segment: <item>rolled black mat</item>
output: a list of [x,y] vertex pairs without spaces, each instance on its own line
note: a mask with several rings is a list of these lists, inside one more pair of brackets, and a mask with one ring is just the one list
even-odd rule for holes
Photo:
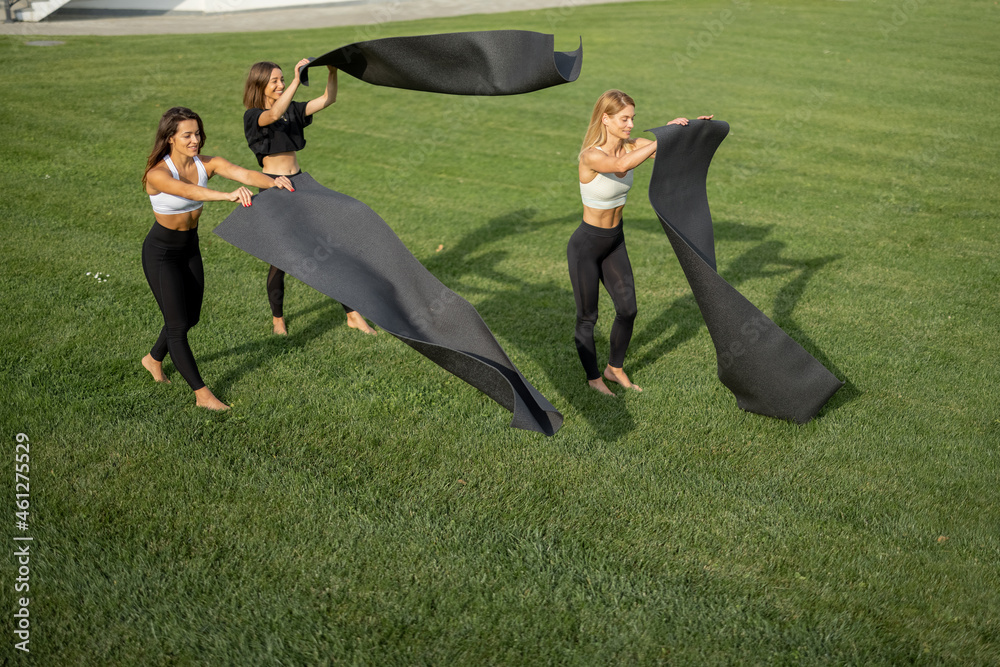
[[425,356],[489,396],[513,414],[511,426],[552,435],[562,426],[563,417],[516,369],[474,307],[442,283],[417,260],[380,216],[360,201],[320,185],[307,172],[291,177],[294,192],[272,188],[254,196],[252,207],[239,207],[213,230],[222,239],[285,272],[360,313]]
[[755,413],[805,423],[812,419],[843,383],[717,273],[712,222],[706,191],[707,172],[716,150],[729,132],[729,125],[722,121],[691,120],[688,126],[670,125],[648,130],[657,136],[658,145],[649,190],[650,201],[686,275],[716,349],[719,379],[734,394],[739,408]]
[[508,95],[530,92],[554,85],[575,81],[579,76],[582,63],[582,43],[574,52],[555,52],[553,35],[521,30],[497,30],[396,37],[365,41],[344,46],[318,57],[301,70],[301,81],[308,86],[308,68],[317,66],[331,65],[361,80],[376,85],[430,92],[464,95]]

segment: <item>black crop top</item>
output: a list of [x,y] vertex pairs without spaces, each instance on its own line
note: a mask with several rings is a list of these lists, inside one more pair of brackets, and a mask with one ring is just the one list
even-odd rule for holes
[[244,115],[244,129],[249,148],[255,155],[262,168],[264,156],[291,151],[301,151],[305,146],[304,128],[312,123],[312,115],[304,114],[308,102],[298,102],[292,101],[282,118],[269,125],[263,127],[258,124],[259,116],[266,110],[262,109],[248,109]]

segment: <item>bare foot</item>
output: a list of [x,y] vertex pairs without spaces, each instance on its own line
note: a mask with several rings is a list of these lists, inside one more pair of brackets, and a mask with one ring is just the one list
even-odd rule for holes
[[623,369],[624,368],[616,368],[608,365],[604,372],[604,378],[610,381],[617,383],[626,388],[629,388],[639,392],[644,390],[640,387],[630,382],[630,381]]
[[353,311],[347,314],[347,320],[348,326],[370,335],[376,335],[377,332],[370,326],[361,314],[356,311]]
[[220,401],[207,387],[203,387],[195,391],[196,397],[196,406],[215,411],[220,411],[229,410],[231,407]]
[[287,335],[287,329],[283,317],[273,317],[273,333],[277,335]]
[[602,378],[599,377],[593,380],[588,380],[588,385],[599,392],[615,398],[615,395],[605,384]]
[[162,383],[170,383],[170,380],[166,378],[162,370],[162,362],[156,361],[149,353],[140,361],[145,369],[149,371],[155,381]]

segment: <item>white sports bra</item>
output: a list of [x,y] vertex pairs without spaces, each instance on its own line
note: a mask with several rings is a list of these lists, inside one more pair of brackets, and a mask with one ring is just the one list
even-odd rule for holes
[[[164,214],[177,214],[190,212],[202,208],[204,202],[192,200],[179,196],[162,192],[156,195],[149,195],[151,204],[154,212]],[[199,174],[198,185],[204,188],[207,184],[208,178],[206,169],[198,156],[193,156]],[[175,179],[180,180],[178,172],[169,155],[166,155],[164,161]]]
[[[633,171],[629,170],[623,177],[619,177],[614,173],[599,173],[588,183],[580,182],[580,191],[583,204],[589,207],[597,209],[612,209],[626,204],[627,195],[633,183]],[[603,150],[599,147],[595,147],[599,150]]]

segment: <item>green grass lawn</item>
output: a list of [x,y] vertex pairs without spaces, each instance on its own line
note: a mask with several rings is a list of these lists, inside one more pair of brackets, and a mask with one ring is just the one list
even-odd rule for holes
[[[293,32],[185,36],[65,37],[62,46],[32,47],[22,37],[0,36],[0,188],[3,409],[5,532],[2,663],[47,665],[566,664],[996,664],[1000,659],[999,408],[1000,166],[999,9],[995,1],[721,1],[617,4]],[[475,306],[519,369],[566,417],[553,438],[509,428],[510,413],[384,332],[373,339],[347,328],[339,305],[292,279],[287,290],[288,339],[270,336],[264,264],[210,234],[234,205],[207,203],[200,228],[208,291],[191,343],[207,383],[233,410],[223,415],[202,411],[168,360],[169,386],[155,384],[139,364],[163,322],[140,269],[140,246],[153,217],[139,182],[158,118],[171,105],[191,106],[206,120],[206,153],[257,166],[242,137],[242,82],[250,63],[267,58],[286,65],[365,38],[507,27],[554,33],[558,51],[584,46],[583,73],[575,83],[513,98],[460,98],[373,87],[344,76],[337,104],[316,117],[300,162],[319,182],[363,200],[382,216],[428,269]],[[613,86],[636,97],[639,129],[709,112],[732,125],[708,176],[720,274],[846,383],[814,421],[802,426],[743,412],[715,376],[715,351],[683,275],[645,195],[651,165],[640,167],[626,216],[640,312],[625,368],[646,391],[609,400],[588,389],[573,345],[574,304],[565,263],[565,245],[581,215],[574,160],[594,99]],[[30,437],[30,529],[15,529],[15,435]],[[30,597],[30,657],[15,650],[14,614],[21,596]],[[17,536],[31,535],[30,592],[15,592]],[[605,299],[598,328],[599,352],[605,352],[612,305]]]

